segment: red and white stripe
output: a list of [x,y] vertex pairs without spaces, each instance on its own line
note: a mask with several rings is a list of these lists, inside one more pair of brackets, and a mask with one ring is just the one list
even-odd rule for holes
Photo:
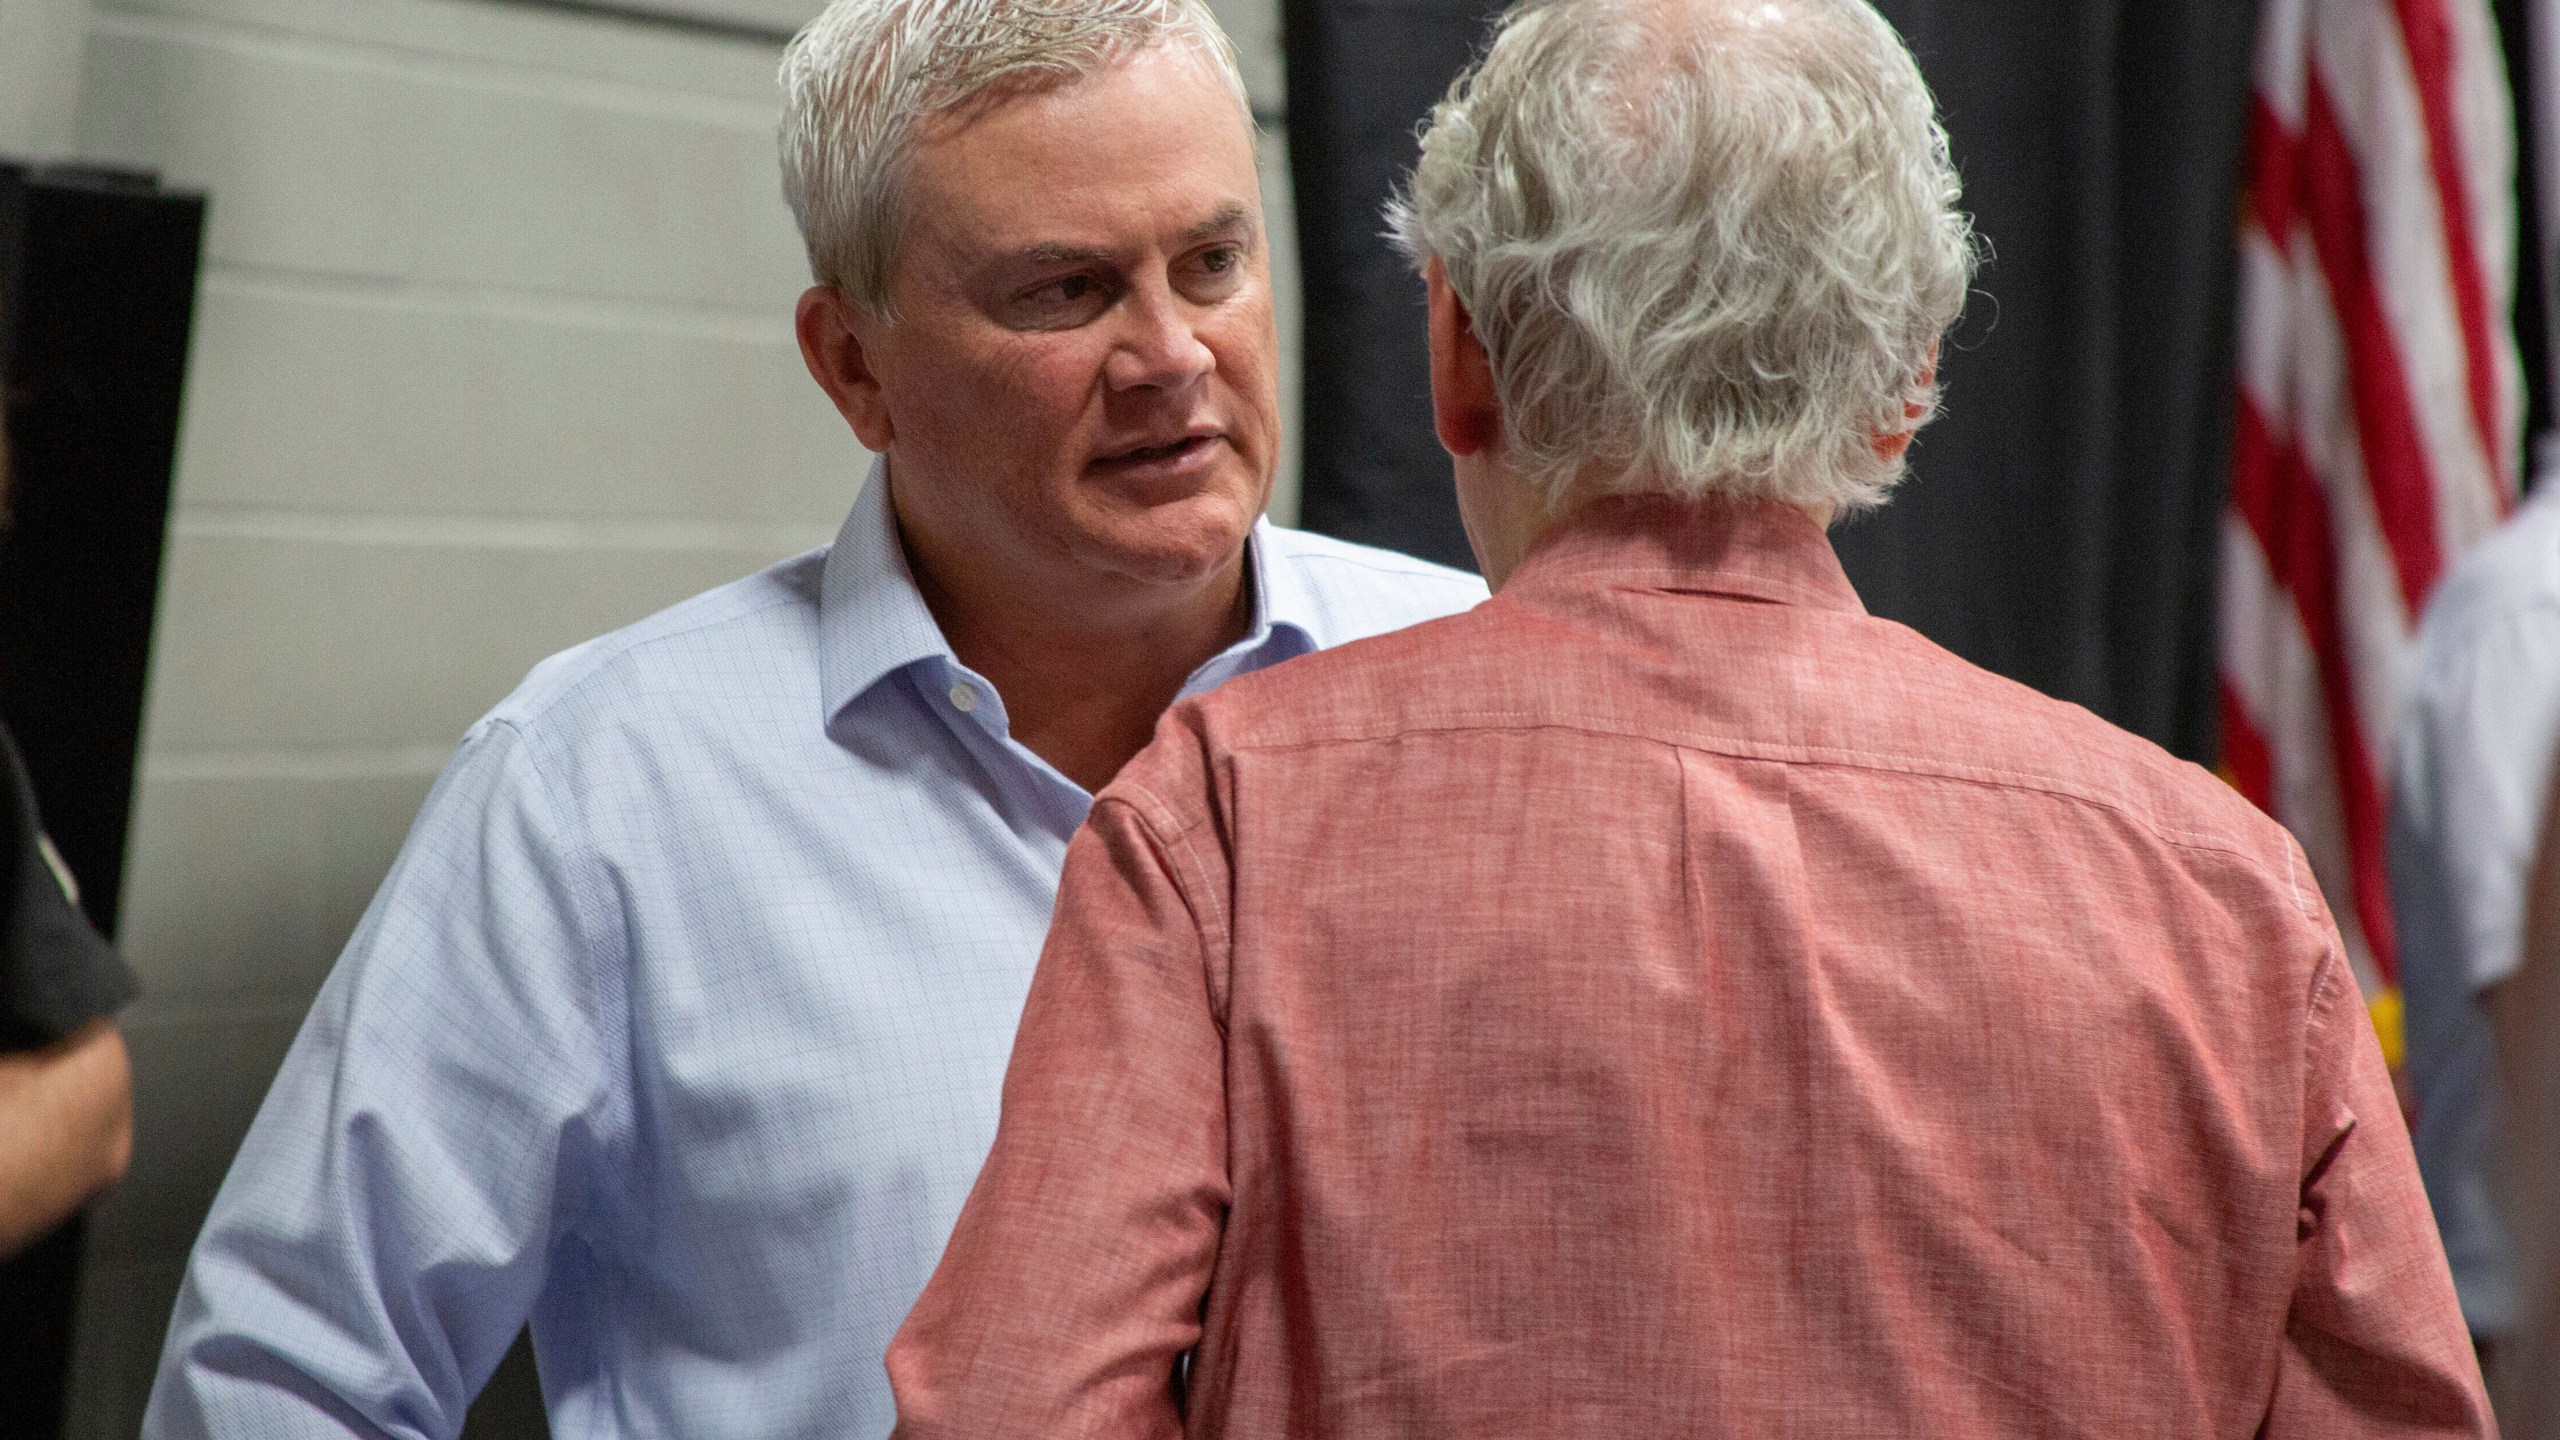
[[2262,15],[2240,264],[2239,402],[2231,499],[2221,534],[2220,697],[2226,774],[2300,838],[2370,996],[2396,985],[2396,949],[2384,862],[2385,776],[2415,621],[2450,559],[2497,526],[2516,495],[2522,382],[2507,318],[2514,284],[2513,139],[2504,69],[2487,0],[2266,0]]

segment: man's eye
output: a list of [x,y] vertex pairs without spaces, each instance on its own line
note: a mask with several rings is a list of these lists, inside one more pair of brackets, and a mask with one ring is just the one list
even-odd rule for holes
[[1177,280],[1182,289],[1196,300],[1204,301],[1226,297],[1246,276],[1247,251],[1239,245],[1221,245],[1194,253]]
[[1060,276],[1016,293],[1004,306],[1008,322],[1019,327],[1033,329],[1070,328],[1090,321],[1114,300],[1117,290],[1107,277],[1084,273]]

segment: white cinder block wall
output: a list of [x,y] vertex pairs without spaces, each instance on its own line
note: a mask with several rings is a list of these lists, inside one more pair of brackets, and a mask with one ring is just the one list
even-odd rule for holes
[[[72,133],[78,157],[153,169],[212,198],[125,893],[121,941],[148,989],[125,1022],[137,1069],[138,1148],[130,1179],[99,1211],[82,1303],[70,1433],[85,1440],[133,1435],[188,1244],[284,1049],[460,732],[546,654],[831,536],[866,459],[802,370],[790,336],[790,307],[806,278],[773,163],[775,43],[503,0],[90,0]],[[1266,117],[1265,180],[1279,275],[1288,420],[1295,431],[1296,279],[1281,130],[1276,0],[1220,0]],[[635,7],[787,32],[823,0],[640,0]],[[1295,512],[1295,446],[1274,511]]]

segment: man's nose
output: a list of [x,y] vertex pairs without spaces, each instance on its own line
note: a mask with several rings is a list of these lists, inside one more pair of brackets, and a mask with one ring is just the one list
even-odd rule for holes
[[1123,329],[1106,363],[1105,378],[1117,390],[1147,389],[1178,390],[1193,385],[1215,368],[1216,356],[1198,335],[1199,313],[1168,289],[1132,295],[1123,309]]

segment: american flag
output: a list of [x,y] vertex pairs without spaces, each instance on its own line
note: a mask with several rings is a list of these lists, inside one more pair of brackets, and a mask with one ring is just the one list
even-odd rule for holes
[[2334,913],[2394,1064],[2399,1036],[2396,943],[2384,859],[2386,774],[2415,621],[2451,557],[2492,530],[2514,502],[2522,386],[2508,319],[2514,279],[2514,125],[2493,19],[2486,0],[2266,0],[2262,13],[2241,240],[2237,431],[2231,497],[2221,530],[2220,703],[2225,776],[2297,835]]

